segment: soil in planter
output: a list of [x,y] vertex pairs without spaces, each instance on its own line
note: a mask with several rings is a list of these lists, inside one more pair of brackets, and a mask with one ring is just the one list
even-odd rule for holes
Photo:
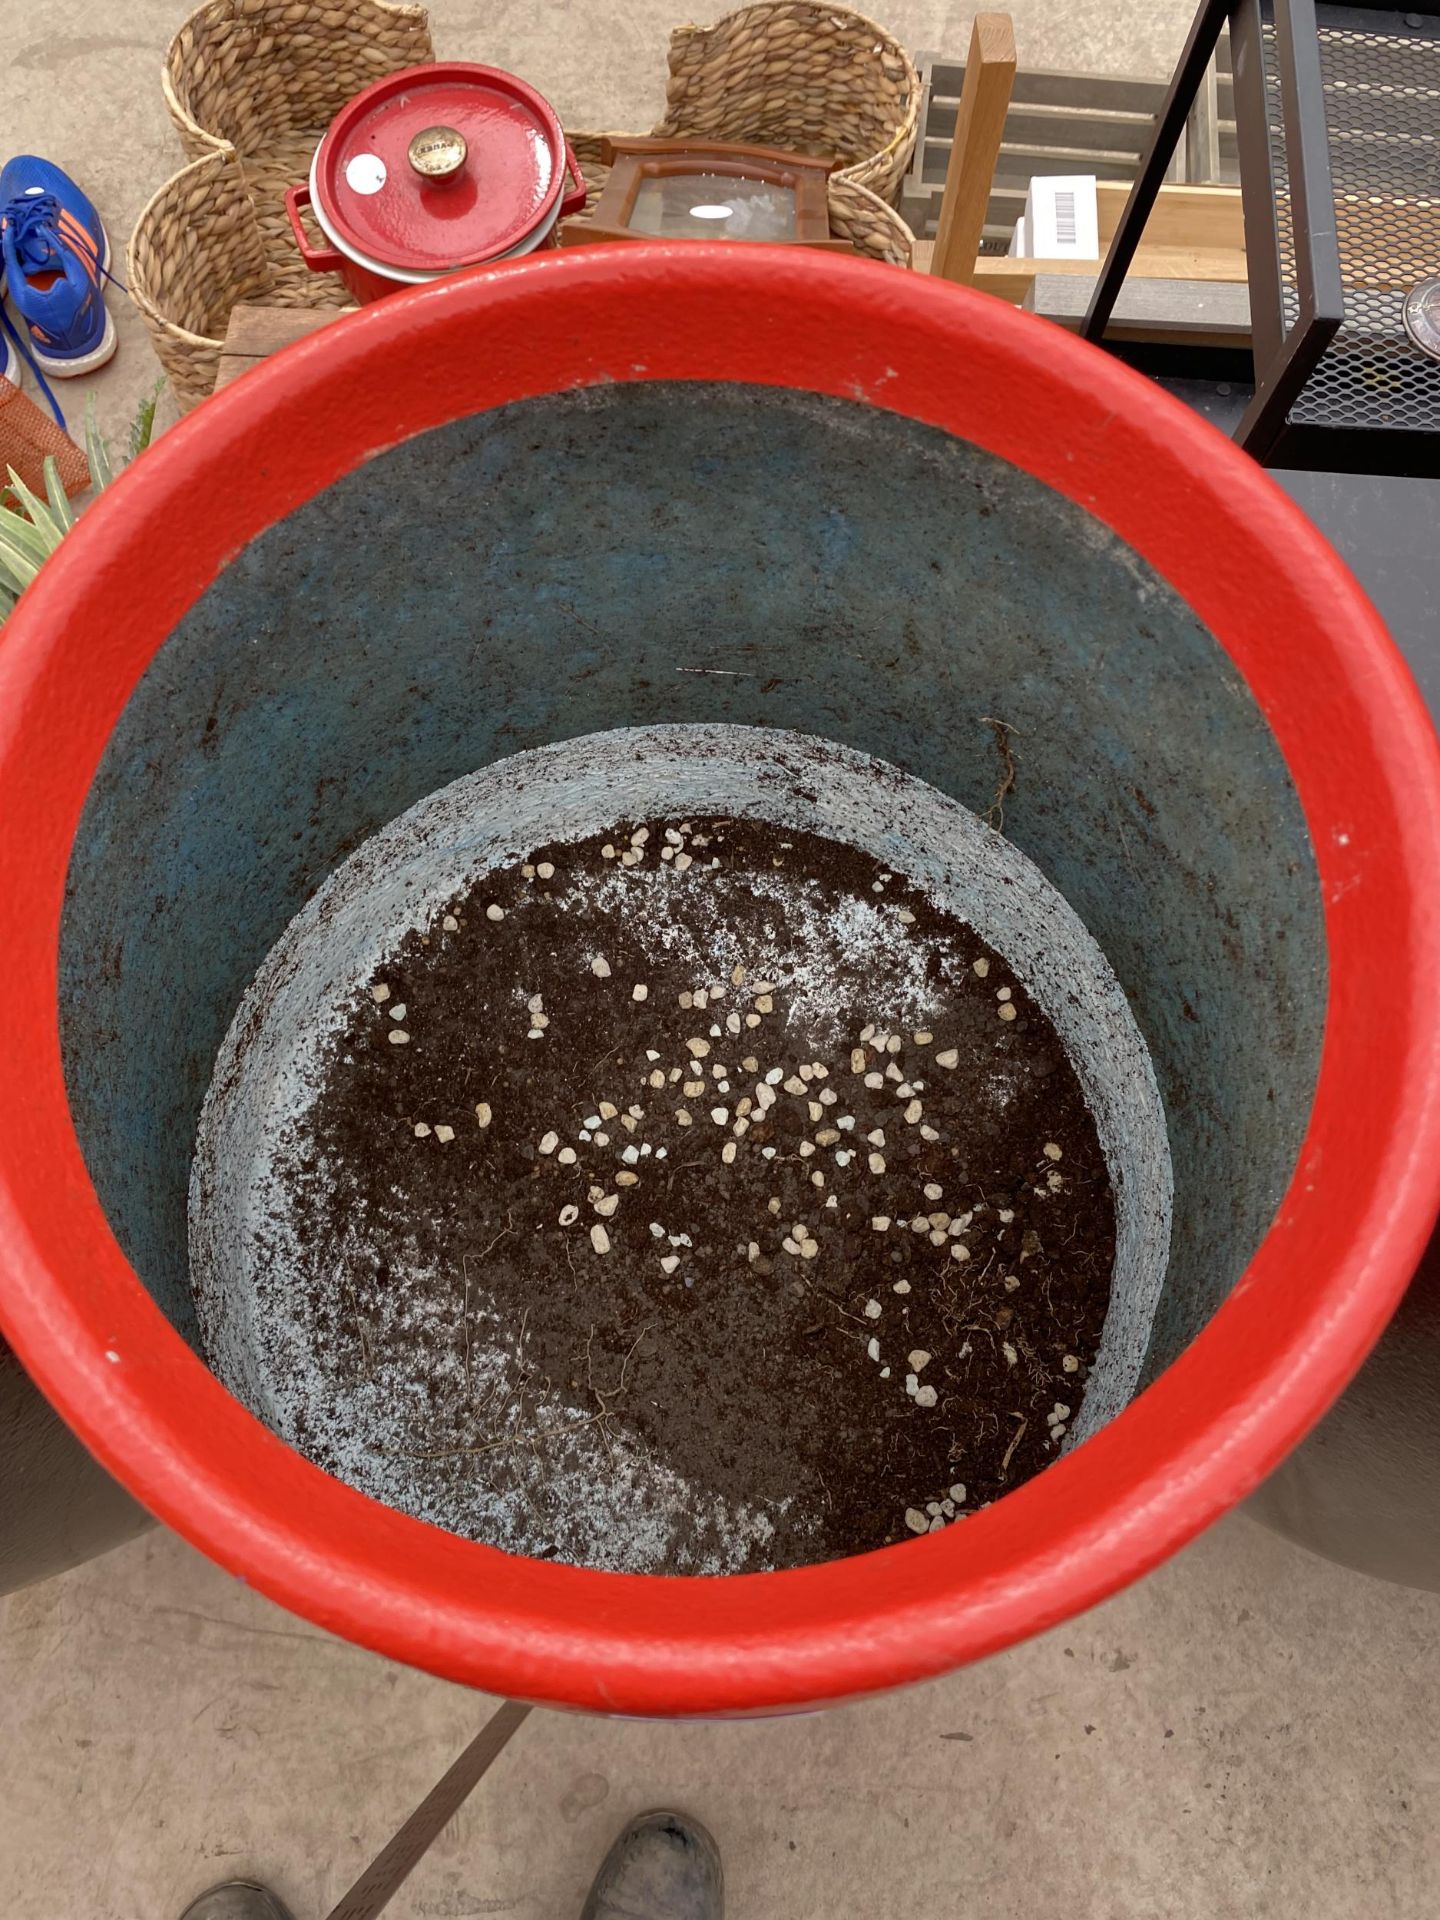
[[292,1440],[322,1465],[400,1507],[514,1551],[642,1572],[736,1571],[795,1565],[874,1548],[958,1521],[1051,1463],[1079,1408],[1106,1311],[1114,1249],[1113,1201],[1093,1121],[1054,1031],[1006,964],[967,927],[863,852],[754,820],[631,822],[485,877],[358,989],[283,1158],[287,1216],[300,1233],[303,1269],[264,1276],[261,1297],[307,1324],[314,1360],[295,1387]]

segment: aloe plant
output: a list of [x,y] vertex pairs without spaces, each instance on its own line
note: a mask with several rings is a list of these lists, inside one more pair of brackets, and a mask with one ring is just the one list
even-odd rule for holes
[[[0,489],[0,622],[6,617],[19,597],[74,524],[75,518],[52,456],[43,462],[45,498],[38,497],[10,467],[8,488]],[[112,483],[115,471],[108,443],[98,429],[93,394],[88,397],[84,430],[87,463],[96,493]],[[162,382],[142,400],[129,433],[129,459],[133,460],[149,446]],[[2,500],[6,494],[14,505]]]

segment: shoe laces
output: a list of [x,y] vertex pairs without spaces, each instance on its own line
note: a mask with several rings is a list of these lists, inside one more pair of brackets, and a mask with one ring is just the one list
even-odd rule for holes
[[[56,195],[49,193],[14,196],[0,208],[0,227],[11,230],[18,264],[26,274],[46,271],[59,254],[58,238],[61,207]],[[101,267],[101,276],[122,291],[128,291],[122,282],[106,268]]]
[[58,226],[60,207],[58,200],[52,193],[13,197],[0,210],[0,225],[11,231],[18,264],[27,273],[45,271],[58,252],[54,236]]

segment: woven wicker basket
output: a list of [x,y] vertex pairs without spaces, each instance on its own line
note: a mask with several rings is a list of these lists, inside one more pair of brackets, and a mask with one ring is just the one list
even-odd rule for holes
[[162,69],[162,90],[183,146],[197,161],[160,187],[140,216],[129,246],[128,282],[181,407],[194,406],[211,391],[231,307],[251,298],[282,306],[346,307],[353,298],[337,276],[310,273],[295,246],[284,204],[286,188],[306,177],[314,151],[334,116],[355,93],[390,72],[431,61],[435,57],[425,9],[381,0],[208,0],[176,32]]
[[885,29],[861,15],[810,0],[765,0],[728,15],[709,28],[682,26],[671,35],[666,113],[652,134],[664,138],[710,137],[835,158],[838,174],[891,201],[897,194],[917,137],[921,99],[920,79],[906,51]]
[[833,236],[849,240],[860,255],[906,268],[912,267],[915,235],[898,213],[875,193],[858,182],[845,176],[835,176],[829,182],[828,205],[830,230]]
[[425,8],[379,0],[207,0],[181,26],[168,49],[161,77],[165,101],[186,151],[195,159],[229,146],[249,162],[264,161],[277,146],[312,135],[311,152],[337,112],[355,93],[391,72],[435,58]]
[[147,324],[153,345],[182,411],[194,406],[212,391],[230,310],[244,300],[265,300],[284,305],[257,216],[255,201],[238,156],[227,148],[192,163],[166,182],[145,206],[131,238],[128,260],[129,289]]
[[[886,202],[896,197],[916,142],[921,101],[920,82],[908,55],[886,30],[859,14],[807,0],[762,0],[704,28],[683,25],[671,34],[666,114],[647,137],[674,139],[699,137],[830,156],[840,162],[829,184],[830,230],[868,256],[909,267],[915,235]],[[606,134],[566,130],[588,188],[587,211],[592,207],[611,171],[602,156]]]

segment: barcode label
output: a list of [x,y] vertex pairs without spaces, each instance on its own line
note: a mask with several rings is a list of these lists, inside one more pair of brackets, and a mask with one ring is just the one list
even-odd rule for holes
[[1054,203],[1055,216],[1056,244],[1062,246],[1073,246],[1077,244],[1076,199],[1073,191],[1056,192]]

